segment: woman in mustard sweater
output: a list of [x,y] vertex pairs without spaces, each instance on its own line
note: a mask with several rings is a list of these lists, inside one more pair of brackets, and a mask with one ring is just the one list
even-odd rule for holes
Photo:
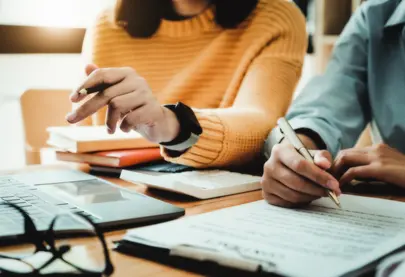
[[95,25],[87,31],[84,47],[84,55],[88,58],[89,64],[86,69],[88,77],[71,96],[71,101],[78,103],[85,98],[86,90],[101,84],[107,85],[91,98],[84,101],[77,110],[66,116],[69,123],[78,123],[93,115],[92,124],[106,124],[109,132],[114,133],[117,127],[125,131],[136,130],[149,140],[160,144],[166,161],[197,167],[216,167],[238,165],[251,161],[258,156],[268,132],[275,126],[277,119],[285,114],[300,76],[307,45],[304,15],[293,4],[284,0],[118,0],[114,9],[107,10],[99,16]]

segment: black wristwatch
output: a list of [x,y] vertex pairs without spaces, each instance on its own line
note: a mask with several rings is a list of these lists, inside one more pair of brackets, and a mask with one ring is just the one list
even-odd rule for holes
[[178,136],[173,140],[169,142],[159,143],[167,149],[175,151],[183,151],[193,146],[198,140],[203,131],[193,110],[185,104],[178,102],[177,104],[165,105],[163,106],[174,112],[180,124],[180,132]]

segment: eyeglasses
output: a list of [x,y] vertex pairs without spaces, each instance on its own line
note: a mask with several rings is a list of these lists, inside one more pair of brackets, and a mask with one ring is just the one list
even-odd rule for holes
[[[12,277],[17,276],[109,276],[113,273],[114,269],[110,259],[108,248],[103,235],[97,226],[86,215],[69,213],[56,215],[49,224],[49,228],[44,232],[38,231],[33,220],[26,211],[14,204],[8,203],[0,203],[0,205],[5,205],[13,213],[19,214],[21,218],[20,222],[23,223],[24,233],[21,237],[21,241],[32,246],[30,251],[22,253],[0,253],[0,276],[8,276]],[[86,243],[81,243],[82,237],[71,238],[73,236],[66,236],[66,231],[71,231],[75,230],[80,234],[86,234]],[[92,257],[98,257],[98,260]]]

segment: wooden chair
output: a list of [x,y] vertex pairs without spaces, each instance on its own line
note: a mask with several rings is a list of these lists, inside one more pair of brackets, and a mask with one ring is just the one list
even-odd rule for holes
[[26,163],[29,165],[41,163],[41,149],[45,148],[48,135],[46,129],[51,126],[62,126],[69,125],[65,119],[66,114],[72,110],[72,106],[69,99],[70,90],[40,89],[32,89],[24,92],[20,99],[23,123],[25,135],[25,147]]

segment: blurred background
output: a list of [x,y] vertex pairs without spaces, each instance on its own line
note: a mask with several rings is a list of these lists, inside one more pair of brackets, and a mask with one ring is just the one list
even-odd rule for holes
[[[28,133],[35,132],[36,125],[24,117],[24,100],[24,96],[28,90],[52,89],[56,92],[70,90],[83,78],[84,63],[81,59],[81,48],[86,28],[92,23],[99,12],[109,5],[113,5],[116,0],[0,0],[0,155],[0,170],[5,170],[24,167],[27,163],[26,151],[31,148]],[[300,7],[307,18],[307,28],[310,40],[302,78],[297,88],[296,96],[311,77],[322,72],[330,56],[331,51],[342,30],[353,12],[360,4],[362,0],[295,0],[296,4]],[[59,101],[55,103],[54,109],[58,110]],[[64,105],[68,105],[67,97]],[[45,164],[47,159],[42,159]]]

